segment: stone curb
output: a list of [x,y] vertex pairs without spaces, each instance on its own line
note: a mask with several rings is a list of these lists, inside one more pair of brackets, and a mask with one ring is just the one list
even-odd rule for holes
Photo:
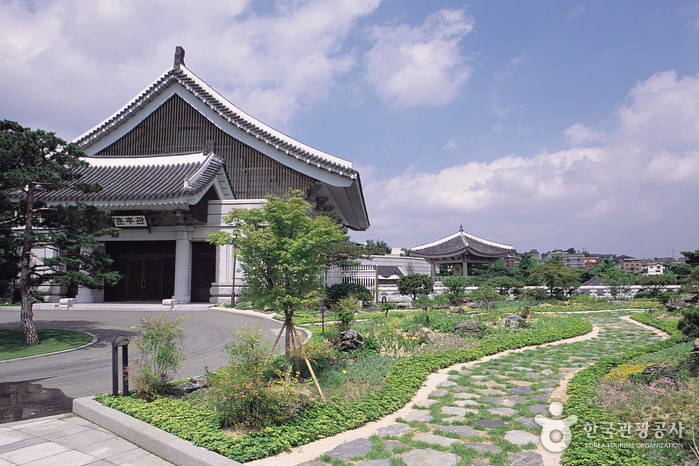
[[2,360],[1,359],[0,364],[8,362],[17,361],[22,361],[22,360],[38,358],[43,357],[70,352],[85,348],[94,345],[99,339],[97,336],[89,332],[83,331],[81,330],[82,333],[88,334],[92,336],[92,341],[84,345],[78,347],[47,353],[17,358]]
[[91,397],[73,399],[73,413],[86,419],[130,442],[169,462],[179,466],[241,466],[241,463],[232,460],[204,448],[196,446],[189,442],[118,411],[104,406]]

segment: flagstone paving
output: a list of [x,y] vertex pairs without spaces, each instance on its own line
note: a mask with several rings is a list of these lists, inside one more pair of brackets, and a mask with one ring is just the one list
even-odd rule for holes
[[548,402],[562,379],[601,358],[624,352],[652,343],[657,337],[654,333],[620,319],[626,312],[576,314],[600,328],[598,338],[587,341],[533,348],[476,364],[467,369],[452,371],[427,400],[413,406],[413,412],[393,425],[378,429],[376,433],[367,439],[357,439],[339,446],[313,461],[296,465],[330,466],[323,459],[335,458],[344,460],[341,464],[359,466],[389,466],[392,458],[400,458],[406,466],[458,465],[544,466],[543,456],[535,451],[540,440],[541,427],[534,422],[534,416],[538,413],[548,417]]

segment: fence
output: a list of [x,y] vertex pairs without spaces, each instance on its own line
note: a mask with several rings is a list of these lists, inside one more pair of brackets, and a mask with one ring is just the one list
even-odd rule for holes
[[378,302],[377,290],[378,284],[378,267],[374,265],[350,265],[348,266],[332,266],[325,269],[324,278],[328,286],[341,283],[357,283],[363,285],[373,293],[375,302]]

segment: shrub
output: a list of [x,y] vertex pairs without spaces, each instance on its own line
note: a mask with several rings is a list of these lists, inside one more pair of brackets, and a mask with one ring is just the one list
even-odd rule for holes
[[355,312],[359,309],[359,305],[358,300],[351,296],[347,296],[337,301],[333,307],[333,310],[336,315],[339,322],[340,331],[344,331],[348,329],[355,316]]
[[677,329],[690,338],[694,338],[699,337],[699,306],[695,305],[689,305],[683,312],[683,319],[679,321],[677,325]]
[[678,293],[674,292],[662,292],[657,295],[657,298],[661,303],[666,304],[670,302],[673,298],[679,298],[680,296]]
[[469,286],[469,278],[462,276],[449,276],[445,277],[442,277],[443,284],[447,287],[450,293],[456,296],[461,296],[465,293],[465,289]]
[[634,295],[634,299],[651,299],[655,297],[649,292],[645,291],[639,291]]
[[263,332],[259,327],[253,329],[243,326],[235,333],[236,339],[227,343],[224,350],[228,354],[229,364],[213,374],[208,374],[210,387],[209,400],[215,410],[221,413],[226,425],[241,425],[254,428],[280,425],[305,404],[300,395],[301,387],[294,380],[290,383],[284,381],[281,371],[276,371],[273,377],[268,376],[265,362],[270,350],[269,342],[262,340]]
[[434,286],[434,282],[431,277],[423,274],[411,274],[398,278],[397,283],[398,289],[401,295],[410,295],[414,301],[419,295],[429,295],[433,290]]
[[435,305],[444,306],[448,306],[450,305],[452,301],[453,295],[447,294],[441,294],[436,296],[435,295],[434,301],[433,299]]
[[373,295],[371,291],[361,284],[355,283],[340,283],[332,285],[326,289],[326,299],[328,306],[332,306],[340,300],[349,296],[354,296],[356,299],[364,301],[372,301]]
[[381,304],[380,309],[385,312],[385,316],[387,316],[389,311],[392,310],[397,309],[397,305],[395,303],[385,302]]
[[140,355],[130,372],[129,377],[135,390],[141,398],[152,399],[159,395],[164,394],[169,389],[173,375],[181,366],[185,360],[183,340],[184,332],[181,326],[185,318],[176,318],[171,321],[164,314],[155,319],[141,318],[141,327],[137,331],[136,347],[140,351]]

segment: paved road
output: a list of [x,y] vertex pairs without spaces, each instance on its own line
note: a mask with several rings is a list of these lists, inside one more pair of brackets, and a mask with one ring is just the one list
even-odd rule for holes
[[[135,335],[130,327],[139,325],[140,319],[144,317],[154,318],[160,314],[159,306],[123,306],[128,310],[106,310],[97,308],[63,311],[51,310],[47,311],[39,310],[34,312],[34,320],[37,327],[72,329],[86,331],[98,336],[99,341],[92,346],[69,352],[13,361],[0,362],[0,423],[67,412],[73,398],[93,395],[98,392],[111,392],[111,339],[116,335]],[[191,377],[203,374],[205,366],[212,370],[221,367],[225,362],[225,356],[221,350],[226,342],[233,338],[231,331],[245,323],[252,327],[259,325],[265,331],[265,337],[273,341],[281,328],[281,323],[262,317],[258,314],[233,312],[219,309],[211,309],[185,312],[173,311],[169,313],[178,316],[187,316],[184,324],[187,361],[177,377]],[[0,328],[19,328],[19,309],[0,308]],[[132,362],[138,354],[133,347],[129,355]]]

